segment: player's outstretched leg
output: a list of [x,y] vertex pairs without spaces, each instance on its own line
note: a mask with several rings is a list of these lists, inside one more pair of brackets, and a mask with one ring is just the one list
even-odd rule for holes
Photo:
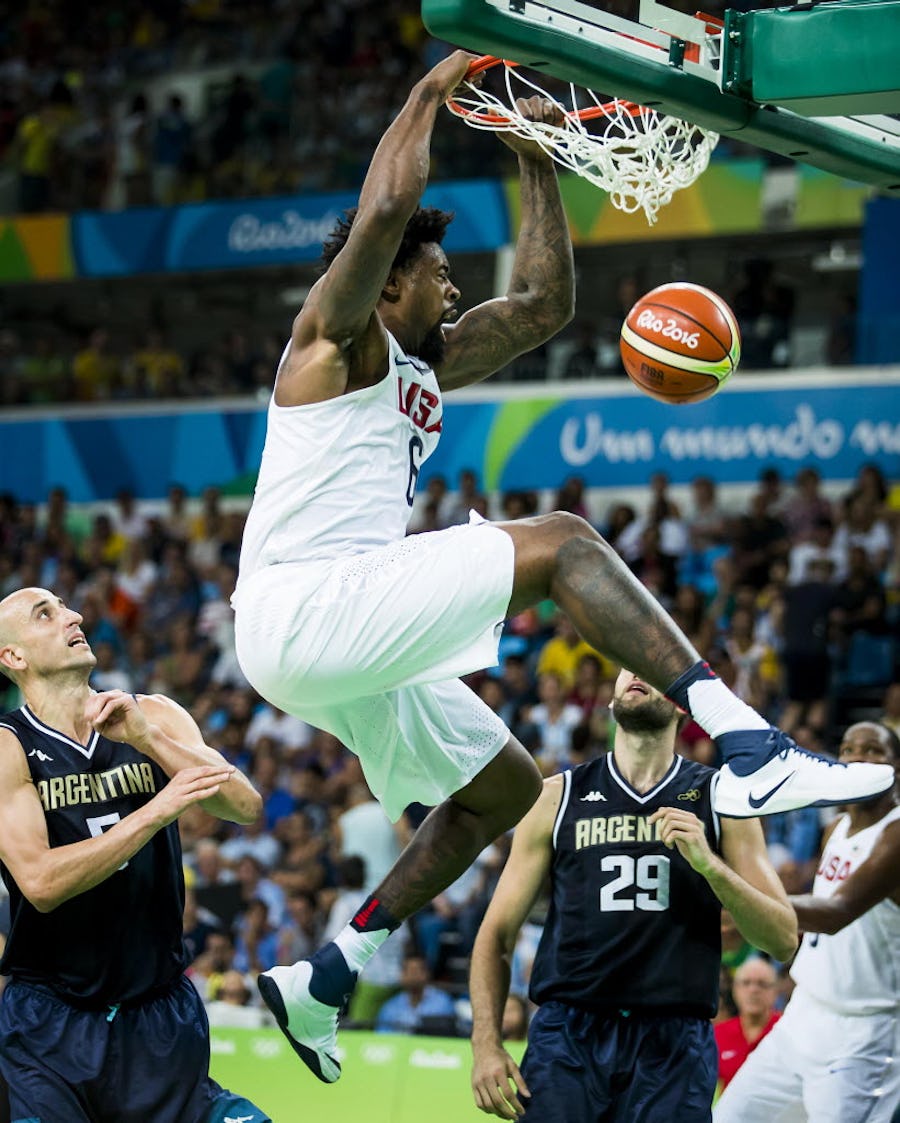
[[[890,789],[895,779],[892,766],[861,763],[846,763],[806,751],[784,732],[770,725],[746,707],[759,723],[757,728],[725,728],[713,737],[725,761],[718,777],[714,801],[716,810],[721,815],[738,818],[765,816],[808,806],[829,806],[874,799]],[[700,661],[671,686],[667,693],[672,700],[690,712],[703,728],[714,725],[716,700],[730,708],[731,691]]]
[[519,821],[539,796],[543,780],[531,755],[512,738],[470,783],[430,812],[385,878],[344,929],[332,941],[308,959],[269,970],[258,977],[260,994],[296,1053],[320,1080],[331,1084],[340,1078],[341,1067],[337,1057],[338,1016],[351,994],[360,971],[401,922],[424,906],[463,873],[483,849]]
[[647,589],[635,578],[612,548],[588,523],[574,515],[559,512],[539,518],[500,524],[516,543],[516,573],[510,616],[549,595],[565,612],[586,641],[683,707],[714,740],[726,761],[717,786],[716,810],[729,817],[757,817],[808,806],[839,804],[875,798],[894,784],[893,768],[885,764],[843,763],[805,751],[739,699],[715,675]]

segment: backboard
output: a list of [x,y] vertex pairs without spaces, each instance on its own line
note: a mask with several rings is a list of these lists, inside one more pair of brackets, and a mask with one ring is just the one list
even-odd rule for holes
[[[886,193],[900,197],[900,120],[886,114],[810,116],[818,101],[807,89],[796,101],[805,112],[753,99],[756,74],[769,79],[764,50],[778,32],[773,15],[787,21],[820,9],[850,9],[865,16],[887,9],[889,34],[875,32],[870,38],[888,41],[891,60],[900,52],[900,0],[844,0],[840,3],[743,14],[727,12],[724,23],[675,11],[653,0],[641,0],[636,18],[627,18],[575,0],[423,0],[422,17],[431,34],[470,50],[511,59],[525,66],[604,94],[632,101],[847,178],[876,185]],[[870,74],[880,72],[859,56],[859,39],[848,45],[840,29],[817,35],[815,25],[807,21],[800,37],[809,68],[796,62],[785,70],[788,76],[814,70],[836,73],[838,83],[852,70]],[[840,89],[822,102],[831,110],[841,100]],[[852,105],[872,103],[848,92],[845,100]],[[890,91],[875,99],[878,104],[892,104]],[[753,16],[769,16],[765,25],[757,29]],[[822,61],[825,49],[836,52],[834,60]],[[784,87],[785,73],[776,76]]]

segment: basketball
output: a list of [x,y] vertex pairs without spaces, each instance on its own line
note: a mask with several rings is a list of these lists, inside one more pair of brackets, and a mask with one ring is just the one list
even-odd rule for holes
[[629,312],[621,329],[620,350],[625,369],[631,381],[645,393],[658,400],[674,404],[683,404],[701,401],[716,393],[736,369],[740,356],[741,342],[738,324],[733,312],[724,300],[710,290],[695,284],[678,282],[657,287],[638,300]]

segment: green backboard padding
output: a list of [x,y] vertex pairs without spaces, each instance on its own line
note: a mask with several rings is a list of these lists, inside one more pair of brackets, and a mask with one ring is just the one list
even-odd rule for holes
[[[770,106],[764,106],[738,94],[720,91],[714,82],[662,61],[647,59],[559,28],[525,22],[512,10],[499,10],[483,0],[423,0],[422,17],[431,34],[478,53],[500,56],[603,94],[624,98],[691,121],[703,127],[810,164],[840,176],[876,185],[886,191],[900,193],[900,149],[836,129],[833,125]],[[726,24],[725,51],[730,50]]]
[[733,55],[732,72],[727,75],[726,87],[758,102],[771,102],[796,111],[820,116],[900,112],[900,4],[894,0],[845,0],[841,3],[824,3],[804,10],[780,9],[735,13],[732,29],[739,35]]

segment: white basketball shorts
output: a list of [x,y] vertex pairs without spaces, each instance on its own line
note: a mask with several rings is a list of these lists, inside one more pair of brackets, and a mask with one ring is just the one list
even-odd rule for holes
[[411,801],[435,805],[470,781],[500,750],[510,735],[503,722],[457,677],[496,664],[499,639],[513,587],[514,549],[511,536],[487,522],[477,522],[410,537],[364,553],[312,564],[286,563],[269,566],[242,580],[233,600],[236,613],[236,649],[242,671],[253,687],[273,705],[335,735],[359,756],[370,788],[394,820]]
[[836,1012],[797,988],[793,993],[782,1018],[747,1059],[718,1101],[712,1117],[716,1123],[890,1123],[900,1102],[900,1021],[894,1012],[851,1016]]

